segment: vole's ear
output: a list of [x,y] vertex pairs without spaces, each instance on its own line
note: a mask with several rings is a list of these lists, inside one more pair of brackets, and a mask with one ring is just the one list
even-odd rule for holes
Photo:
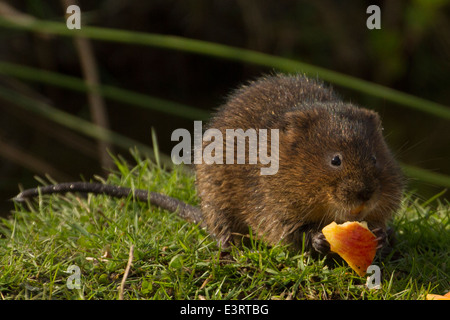
[[359,109],[361,110],[365,113],[365,117],[370,121],[367,122],[371,124],[371,126],[372,130],[376,131],[380,131],[383,130],[382,126],[382,122],[378,113],[374,111],[366,109]]
[[279,124],[279,128],[281,132],[287,132],[294,129],[297,130],[301,130],[305,132],[307,131],[318,122],[321,117],[323,110],[319,109],[309,109],[307,110],[296,110],[290,111],[284,114],[284,115],[280,120]]

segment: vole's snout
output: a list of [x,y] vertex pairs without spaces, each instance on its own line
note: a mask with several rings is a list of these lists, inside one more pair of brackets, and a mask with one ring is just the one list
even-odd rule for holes
[[367,212],[366,208],[370,200],[374,197],[375,189],[371,187],[366,187],[362,189],[361,189],[355,193],[355,197],[353,202],[354,202],[356,207],[351,208],[349,212],[350,216],[353,217],[358,217],[362,215],[364,209],[367,214]]
[[375,191],[375,189],[371,187],[364,187],[363,189],[359,190],[356,194],[356,198],[361,201],[364,202],[365,202],[369,201],[372,197]]
[[377,202],[379,195],[379,188],[375,180],[364,181],[353,179],[343,180],[337,189],[334,195],[335,203],[339,213],[340,211],[339,217],[344,220],[353,219],[357,220],[362,219],[373,209]]

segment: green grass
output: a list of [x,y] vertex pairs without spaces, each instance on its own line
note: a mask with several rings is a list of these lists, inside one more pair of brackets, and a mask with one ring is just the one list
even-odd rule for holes
[[[229,258],[224,258],[214,240],[203,230],[180,219],[174,214],[128,199],[117,200],[104,196],[89,196],[85,198],[70,194],[62,196],[46,196],[26,205],[17,205],[11,218],[2,220],[0,227],[0,299],[118,299],[121,283],[127,263],[130,247],[134,246],[133,264],[124,286],[124,299],[401,299],[423,299],[428,292],[443,294],[449,290],[450,266],[448,245],[450,241],[449,203],[440,203],[439,198],[423,203],[411,196],[405,198],[404,204],[392,223],[398,234],[397,248],[400,258],[375,262],[381,267],[381,290],[369,289],[365,286],[366,279],[358,276],[346,265],[328,266],[324,260],[311,258],[307,253],[293,252],[284,246],[267,247],[263,242],[252,240],[247,247],[232,248]],[[135,154],[136,163],[133,167],[120,158],[116,158],[117,170],[109,175],[108,182],[163,192],[192,204],[197,204],[193,175],[184,170],[166,171]],[[81,289],[69,289],[66,284],[71,274],[66,272],[71,265],[79,266],[81,274]]]

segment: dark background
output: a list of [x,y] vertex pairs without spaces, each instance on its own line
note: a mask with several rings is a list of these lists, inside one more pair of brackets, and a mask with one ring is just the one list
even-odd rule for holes
[[[450,5],[448,1],[347,1],[325,0],[318,1],[194,0],[107,1],[77,1],[83,14],[82,24],[102,27],[180,36],[225,44],[294,59],[370,81],[448,106],[450,102]],[[219,106],[230,91],[246,81],[273,70],[258,66],[198,55],[149,47],[92,40],[101,82],[137,92],[178,102],[209,111]],[[51,168],[51,176],[59,181],[107,174],[99,162],[94,140],[80,135],[0,99],[0,142],[41,161]],[[405,163],[448,175],[450,154],[449,121],[344,88],[336,87],[343,99],[378,111],[382,115],[387,140],[399,160]],[[79,58],[75,51],[72,38],[40,35],[29,32],[10,29],[0,29],[0,60],[74,76],[82,77]],[[151,146],[151,127],[155,127],[162,152],[169,154],[175,143],[170,141],[171,132],[178,128],[194,129],[192,120],[138,108],[109,100],[105,100],[111,129]],[[90,119],[86,94],[46,85],[28,82],[0,75],[0,83],[14,86],[41,98],[51,105],[86,119]],[[14,205],[6,200],[18,193],[19,186],[32,187],[37,185],[34,175],[45,176],[30,160],[26,166],[18,164],[10,154],[0,148],[0,200],[0,215],[12,210]],[[5,2],[15,9],[40,19],[65,22],[62,1],[14,0]],[[367,30],[366,25],[366,9],[372,3],[381,7],[381,30]],[[425,198],[442,191],[443,187],[410,181],[410,188]],[[128,150],[115,148],[113,152],[128,156]]]

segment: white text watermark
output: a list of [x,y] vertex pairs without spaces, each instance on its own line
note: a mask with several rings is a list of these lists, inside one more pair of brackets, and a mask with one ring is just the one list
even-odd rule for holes
[[[194,152],[193,163],[196,164],[257,164],[258,162],[263,165],[260,170],[261,175],[272,175],[278,173],[279,163],[279,129],[270,129],[270,137],[267,129],[248,129],[245,131],[242,129],[225,129],[225,141],[221,130],[217,129],[211,128],[202,133],[202,121],[194,121],[194,127],[193,148]],[[172,133],[171,140],[180,142],[172,149],[171,155],[172,161],[176,164],[191,164],[192,160],[192,140],[190,132],[186,129],[179,128]],[[211,142],[202,147],[204,142]],[[270,148],[268,145],[270,139]]]

